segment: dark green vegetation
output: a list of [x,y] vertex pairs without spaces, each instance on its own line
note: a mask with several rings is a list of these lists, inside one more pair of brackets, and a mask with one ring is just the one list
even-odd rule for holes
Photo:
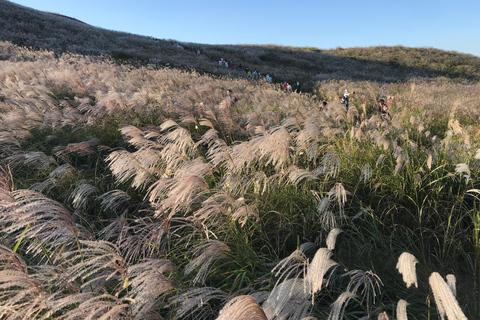
[[[391,318],[398,318],[397,309],[406,299],[408,319],[436,319],[444,312],[448,318],[474,319],[479,315],[480,246],[479,175],[480,89],[478,82],[478,58],[431,49],[383,48],[320,50],[305,48],[191,45],[203,52],[199,56],[174,48],[173,43],[123,34],[124,43],[112,41],[108,48],[78,38],[78,51],[65,41],[60,51],[57,40],[67,35],[52,36],[51,23],[85,29],[107,38],[122,34],[96,29],[69,18],[33,11],[1,0],[0,14],[18,25],[3,29],[4,40],[15,41],[12,30],[24,30],[23,43],[48,50],[25,49],[8,42],[0,43],[0,299],[0,319],[252,319],[302,319],[307,317],[339,319],[375,318],[384,311]],[[262,81],[247,80],[217,66],[218,57],[235,60],[274,74],[304,76],[312,94],[288,94]],[[376,100],[393,96],[389,120],[378,113]],[[344,112],[337,98],[346,89],[352,90],[349,113]],[[415,270],[407,273],[408,263],[397,263],[404,252]],[[438,293],[444,278],[448,280],[447,297]],[[225,89],[232,89],[239,102],[229,99]],[[143,59],[147,45],[153,56]],[[321,100],[329,101],[326,109],[321,109]],[[182,69],[159,67],[167,63]],[[52,42],[38,40],[48,34]],[[63,51],[93,54],[80,56]],[[355,65],[357,74],[347,73]],[[164,59],[154,64],[152,57]]]

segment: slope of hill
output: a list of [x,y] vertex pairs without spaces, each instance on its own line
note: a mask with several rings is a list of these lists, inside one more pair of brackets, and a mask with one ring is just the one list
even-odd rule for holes
[[[167,65],[220,75],[225,74],[236,76],[244,76],[243,72],[234,71],[217,66],[217,62],[221,57],[252,70],[257,70],[264,74],[270,73],[276,82],[289,81],[299,81],[305,84],[305,89],[312,88],[318,80],[333,79],[365,80],[385,82],[405,81],[414,78],[450,77],[477,81],[480,77],[480,58],[470,55],[427,48],[384,47],[357,48],[326,50],[311,48],[296,48],[266,45],[212,45],[188,43],[181,43],[171,40],[165,40],[96,28],[72,18],[46,12],[42,12],[18,5],[5,0],[0,0],[0,40],[9,41],[18,45],[50,50],[58,54],[65,52],[92,55],[108,55],[118,60],[144,64]],[[194,53],[198,49],[202,53],[198,56]]]

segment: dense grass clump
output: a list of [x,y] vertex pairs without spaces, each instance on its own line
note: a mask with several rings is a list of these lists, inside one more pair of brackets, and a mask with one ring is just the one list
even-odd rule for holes
[[[273,84],[241,78],[217,76],[150,65],[122,64],[116,60],[130,57],[119,50],[113,58],[28,50],[3,41],[0,46],[0,120],[0,318],[13,319],[289,319],[429,318],[472,319],[480,314],[478,289],[480,284],[479,133],[480,86],[474,82],[448,79],[439,66],[437,78],[408,77],[397,83],[331,76],[311,78],[311,94],[283,92]],[[345,89],[353,91],[347,112],[338,101]],[[378,112],[378,99],[388,101],[390,117]],[[283,59],[265,51],[258,60]],[[366,55],[361,49],[341,51],[345,55]],[[399,62],[417,68],[417,64],[398,56]]]

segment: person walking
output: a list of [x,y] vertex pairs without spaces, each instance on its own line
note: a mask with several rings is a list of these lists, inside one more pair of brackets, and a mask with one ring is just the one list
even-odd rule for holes
[[295,86],[295,91],[296,93],[300,93],[301,87],[299,82],[297,82]]

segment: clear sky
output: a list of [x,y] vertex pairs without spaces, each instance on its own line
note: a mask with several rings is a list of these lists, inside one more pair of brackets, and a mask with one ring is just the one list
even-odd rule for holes
[[77,19],[94,26],[117,31],[121,31],[163,39],[208,44],[272,44],[301,47],[308,46],[322,49],[377,46],[382,45],[390,46],[401,45],[408,47],[429,47],[472,54],[480,57],[480,0],[347,0],[341,1],[329,0],[287,1],[255,0],[229,1],[207,0],[16,0],[10,1],[39,10],[58,13]]

